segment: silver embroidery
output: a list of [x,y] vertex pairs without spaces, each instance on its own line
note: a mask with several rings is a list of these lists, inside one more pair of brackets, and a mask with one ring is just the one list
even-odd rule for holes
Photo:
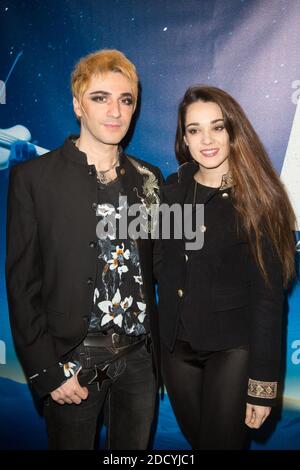
[[229,188],[233,186],[233,180],[231,171],[228,171],[226,174],[222,175],[221,185],[219,189],[220,190],[224,190]]
[[157,213],[159,209],[160,200],[158,192],[159,188],[158,180],[153,172],[130,157],[128,157],[129,160],[139,173],[144,176],[143,185],[142,184],[143,195],[139,195],[137,187],[133,188],[136,193],[147,213],[150,218],[150,220],[145,221],[144,230],[149,233],[154,231],[157,223]]

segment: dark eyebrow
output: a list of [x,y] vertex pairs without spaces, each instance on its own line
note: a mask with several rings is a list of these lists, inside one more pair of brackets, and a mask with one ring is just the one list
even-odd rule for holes
[[[211,124],[214,124],[220,121],[224,122],[224,119],[222,118],[218,118],[220,119],[216,119],[212,121],[211,120]],[[194,122],[189,124],[185,127],[188,128],[190,126],[199,126],[199,122]]]
[[[111,93],[101,90],[96,90],[98,91],[94,91],[88,94],[90,95],[103,94],[101,95],[110,96],[111,94]],[[133,95],[129,92],[128,92],[121,93],[120,97],[132,97]]]
[[100,94],[100,93],[106,95],[110,95],[110,93],[102,90],[96,90],[98,91],[94,91],[88,94],[91,94],[89,95]]

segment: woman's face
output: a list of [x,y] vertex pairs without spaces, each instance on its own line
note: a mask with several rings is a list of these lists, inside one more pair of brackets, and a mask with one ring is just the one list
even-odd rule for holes
[[204,169],[223,169],[225,174],[228,170],[228,159],[230,148],[228,133],[224,126],[224,120],[221,109],[217,103],[198,101],[188,106],[186,113],[185,130],[184,140],[194,160]]

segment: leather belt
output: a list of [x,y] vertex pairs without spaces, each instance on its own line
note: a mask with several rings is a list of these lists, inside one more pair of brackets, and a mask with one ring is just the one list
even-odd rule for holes
[[[97,365],[90,369],[83,369],[79,371],[78,378],[80,385],[83,386],[93,385],[96,384],[99,392],[104,381],[112,379],[108,373],[109,366],[114,362],[129,354],[133,351],[138,349],[145,343],[145,339],[140,339],[132,344],[126,346],[120,351],[116,353],[112,357],[101,364]],[[141,336],[147,336],[145,335],[141,335],[137,338],[141,338]]]
[[146,340],[147,335],[132,336],[126,335],[121,335],[113,331],[109,330],[106,334],[100,333],[92,334],[88,334],[84,340],[82,345],[89,347],[103,347],[124,348],[134,344],[142,341],[143,339]]

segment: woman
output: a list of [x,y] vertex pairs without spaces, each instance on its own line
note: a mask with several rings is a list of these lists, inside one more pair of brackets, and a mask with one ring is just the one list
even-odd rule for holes
[[204,236],[203,248],[196,250],[189,248],[184,238],[162,239],[162,257],[159,270],[160,327],[162,343],[162,365],[164,381],[177,419],[188,440],[194,449],[243,449],[246,426],[258,429],[268,416],[276,400],[280,363],[283,301],[284,289],[294,276],[294,261],[295,247],[293,235],[295,217],[286,193],[258,137],[238,103],[224,91],[214,87],[196,86],[188,89],[179,107],[178,124],[176,138],[176,155],[180,165],[177,174],[170,176],[164,189],[164,202],[168,204],[193,205],[192,218],[195,223],[198,204],[204,204],[204,222],[196,227]]

